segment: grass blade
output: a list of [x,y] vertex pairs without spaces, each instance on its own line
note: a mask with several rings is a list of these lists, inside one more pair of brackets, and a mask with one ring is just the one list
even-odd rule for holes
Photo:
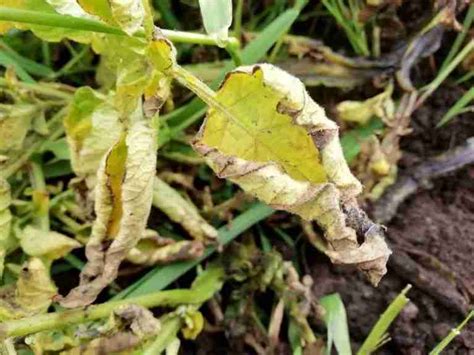
[[463,108],[465,108],[474,98],[474,87],[473,87],[465,93],[446,113],[437,125],[436,127],[438,128],[445,125],[446,124],[455,116],[461,113],[462,113]]
[[[207,248],[202,257],[198,259],[189,261],[179,262],[164,266],[155,268],[142,278],[115,296],[113,300],[123,299],[146,294],[164,289],[166,287],[182,275],[207,258],[216,251],[216,247],[212,246]],[[230,227],[224,226],[219,229],[218,240],[220,244],[224,245],[228,243],[239,235],[244,231],[263,219],[272,214],[274,210],[264,204],[256,203],[243,213],[233,220]]]
[[6,67],[4,68],[12,67],[15,71],[15,72],[21,80],[27,83],[34,83],[35,81],[25,70],[18,62],[7,53],[4,51],[0,51],[0,65]]
[[472,310],[468,315],[456,328],[452,329],[444,339],[428,354],[431,355],[437,355],[441,353],[450,343],[455,337],[459,335],[462,329],[474,316],[474,310]]
[[327,342],[326,353],[330,355],[333,342],[338,354],[343,354],[348,355],[352,354],[351,350],[349,333],[345,308],[339,294],[330,294],[332,295],[325,296],[320,299],[320,303],[326,312],[324,318],[327,329]]
[[357,353],[357,355],[367,355],[373,353],[386,339],[386,332],[391,324],[395,319],[404,307],[410,300],[406,297],[406,293],[411,289],[411,285],[407,285],[401,292],[392,302],[380,317],[374,326],[366,339],[361,347]]
[[463,28],[461,32],[459,32],[448,54],[444,60],[441,66],[439,72],[445,70],[448,65],[453,59],[458,52],[471,26],[474,19],[474,5],[470,5],[463,24]]

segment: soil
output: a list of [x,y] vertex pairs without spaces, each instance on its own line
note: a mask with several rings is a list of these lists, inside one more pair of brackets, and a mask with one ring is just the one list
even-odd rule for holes
[[[474,166],[470,166],[450,176],[435,180],[430,190],[420,191],[401,205],[396,216],[388,225],[388,237],[394,251],[393,260],[401,253],[408,253],[424,272],[421,276],[433,280],[434,285],[447,285],[434,290],[420,289],[414,284],[408,295],[411,300],[390,330],[391,341],[380,350],[379,354],[426,354],[454,327],[461,322],[474,299],[474,233]],[[390,302],[410,280],[405,269],[392,262],[388,273],[377,288],[371,287],[361,274],[335,267],[326,263],[316,262],[312,267],[315,283],[315,292],[319,295],[335,292],[340,293],[346,306],[354,349],[364,340],[373,325]],[[404,157],[400,165],[405,170],[414,164],[462,143],[465,139],[474,135],[474,123],[471,116],[461,116],[446,129],[435,129],[435,125],[445,111],[458,96],[455,88],[445,87],[434,95],[430,101],[416,112],[412,120],[413,133],[402,140]],[[471,322],[449,347],[445,354],[474,354],[474,323]]]

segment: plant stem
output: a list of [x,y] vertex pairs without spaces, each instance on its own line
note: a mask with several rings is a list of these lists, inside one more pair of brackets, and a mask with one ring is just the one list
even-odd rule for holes
[[[66,28],[81,31],[88,31],[123,36],[128,36],[125,32],[120,29],[95,20],[87,19],[64,15],[27,10],[21,10],[2,6],[0,9],[0,21],[7,21],[54,27]],[[209,45],[217,45],[216,40],[209,35],[179,31],[167,30],[161,32],[173,42]],[[240,47],[240,41],[234,37],[229,37],[227,47],[234,49]],[[144,32],[138,32],[133,36],[144,38]]]
[[174,315],[168,317],[166,316],[162,318],[168,318],[163,320],[160,319],[162,325],[159,333],[155,341],[148,347],[143,351],[142,355],[150,355],[161,354],[175,338],[177,334],[183,323],[182,318]]
[[32,197],[35,210],[35,218],[36,224],[41,230],[45,231],[49,231],[50,227],[49,216],[49,198],[48,193],[46,188],[46,184],[41,164],[35,161],[31,161],[30,165],[31,169],[31,181],[33,189],[34,189]]
[[36,11],[15,9],[1,6],[0,9],[0,21],[7,21],[40,25],[51,27],[58,27],[79,30],[97,32],[120,35],[127,35],[122,30],[94,20],[70,16],[51,13],[47,13]]
[[[65,100],[71,100],[74,88],[64,85],[58,85],[42,83],[27,83],[19,81],[13,85],[20,88],[28,90],[41,95],[52,97]],[[4,78],[0,78],[0,86],[10,86],[11,84]],[[64,88],[64,90],[58,89],[57,87]],[[71,90],[70,93],[65,90]]]
[[151,308],[159,306],[167,306],[172,307],[184,304],[190,304],[199,305],[203,303],[213,296],[216,291],[222,287],[222,280],[224,276],[224,269],[221,267],[214,267],[207,270],[203,274],[199,276],[199,283],[190,289],[178,289],[156,292],[145,295],[118,301],[111,301],[103,304],[82,308],[46,314],[37,315],[29,318],[7,321],[0,324],[0,341],[15,336],[21,337],[29,334],[51,329],[62,328],[69,325],[87,322],[107,317],[114,310],[120,306],[132,304],[136,304],[147,308]]
[[474,310],[472,310],[464,320],[456,328],[452,329],[444,339],[428,354],[431,355],[437,355],[441,353],[449,344],[455,337],[459,335],[462,329],[474,316]]
[[242,0],[237,0],[236,3],[234,18],[234,29],[233,27],[234,32],[234,36],[238,38],[239,40],[241,37],[242,25],[242,21],[243,5],[244,1]]

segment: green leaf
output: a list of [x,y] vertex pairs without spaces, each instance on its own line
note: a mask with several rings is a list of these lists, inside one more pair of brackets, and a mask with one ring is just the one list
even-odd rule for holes
[[228,30],[232,22],[232,0],[199,0],[200,9],[205,29],[208,34],[215,38],[218,44],[225,46],[228,36]]
[[332,295],[325,296],[320,299],[320,304],[325,310],[324,320],[327,328],[327,354],[331,353],[332,346],[333,342],[338,354],[352,354],[350,343],[350,339],[345,308],[339,294],[330,294]]
[[57,140],[48,140],[44,142],[43,143],[41,149],[42,152],[51,152],[54,156],[56,160],[70,160],[70,156],[69,147],[66,139],[65,138],[61,138]]
[[384,125],[382,120],[375,118],[366,123],[368,125],[361,126],[347,131],[342,135],[341,140],[341,146],[342,146],[345,159],[350,163],[355,159],[360,152],[361,148],[360,143],[368,139],[378,131],[383,129]]

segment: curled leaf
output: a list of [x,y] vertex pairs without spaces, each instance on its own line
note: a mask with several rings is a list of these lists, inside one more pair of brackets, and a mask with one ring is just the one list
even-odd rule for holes
[[350,100],[339,103],[336,108],[339,116],[343,121],[354,122],[361,125],[366,125],[373,116],[376,116],[385,120],[389,120],[393,117],[395,110],[395,106],[391,97],[393,90],[393,85],[389,84],[383,92],[373,97],[363,101],[352,101]]
[[117,111],[106,97],[100,94],[88,87],[82,87],[76,91],[68,113],[64,120],[64,124],[68,142],[71,153],[71,162],[74,172],[80,177],[88,177],[96,174],[98,168],[103,157],[110,148],[119,138],[122,130],[122,126],[119,120]]
[[316,221],[323,230],[331,249],[336,252],[351,252],[351,259],[333,258],[335,262],[353,264],[367,272],[371,281],[376,285],[386,270],[386,262],[390,253],[382,234],[372,235],[359,234],[367,238],[361,247],[357,241],[358,231],[347,224],[342,206],[354,200],[361,191],[361,184],[351,173],[343,156],[339,141],[337,125],[326,117],[323,109],[312,100],[299,80],[278,68],[267,64],[247,67],[241,67],[229,74],[214,98],[215,104],[209,111],[205,121],[193,144],[196,151],[203,155],[207,162],[219,177],[229,179],[240,186],[247,192],[276,208],[285,210],[300,215],[303,219]]
[[0,292],[0,320],[16,318],[21,318],[27,316],[46,312],[52,301],[53,296],[57,295],[57,289],[50,277],[49,267],[38,258],[34,257],[30,259],[22,270],[16,284],[16,288],[8,286],[5,286]]
[[173,221],[182,225],[185,230],[195,239],[199,241],[213,241],[217,236],[217,230],[207,222],[199,213],[197,209],[192,203],[183,197],[174,189],[159,178],[155,176],[153,192],[153,205],[162,211]]
[[20,236],[20,245],[24,252],[30,256],[41,257],[50,260],[55,260],[65,256],[73,249],[81,246],[81,244],[75,240],[53,231],[44,231],[32,226],[27,226],[22,232]]
[[156,162],[156,141],[155,132],[149,120],[144,120],[140,104],[138,108],[128,120],[130,126],[127,131],[122,131],[121,136],[104,157],[97,173],[97,184],[95,194],[95,211],[97,217],[93,224],[92,233],[86,247],[86,254],[88,261],[81,274],[80,285],[71,291],[68,296],[60,302],[64,307],[75,307],[92,303],[101,290],[116,278],[120,263],[137,243],[144,232],[148,216],[151,208],[153,184]]
[[149,234],[147,233],[127,255],[127,260],[135,264],[144,265],[152,265],[182,260],[194,259],[200,257],[204,250],[203,243],[198,241],[174,241],[176,240],[161,237],[155,234]]
[[204,318],[202,314],[198,310],[191,306],[183,307],[183,306],[177,309],[176,313],[182,317],[184,321],[184,326],[181,330],[184,338],[193,340],[197,338],[204,326]]

